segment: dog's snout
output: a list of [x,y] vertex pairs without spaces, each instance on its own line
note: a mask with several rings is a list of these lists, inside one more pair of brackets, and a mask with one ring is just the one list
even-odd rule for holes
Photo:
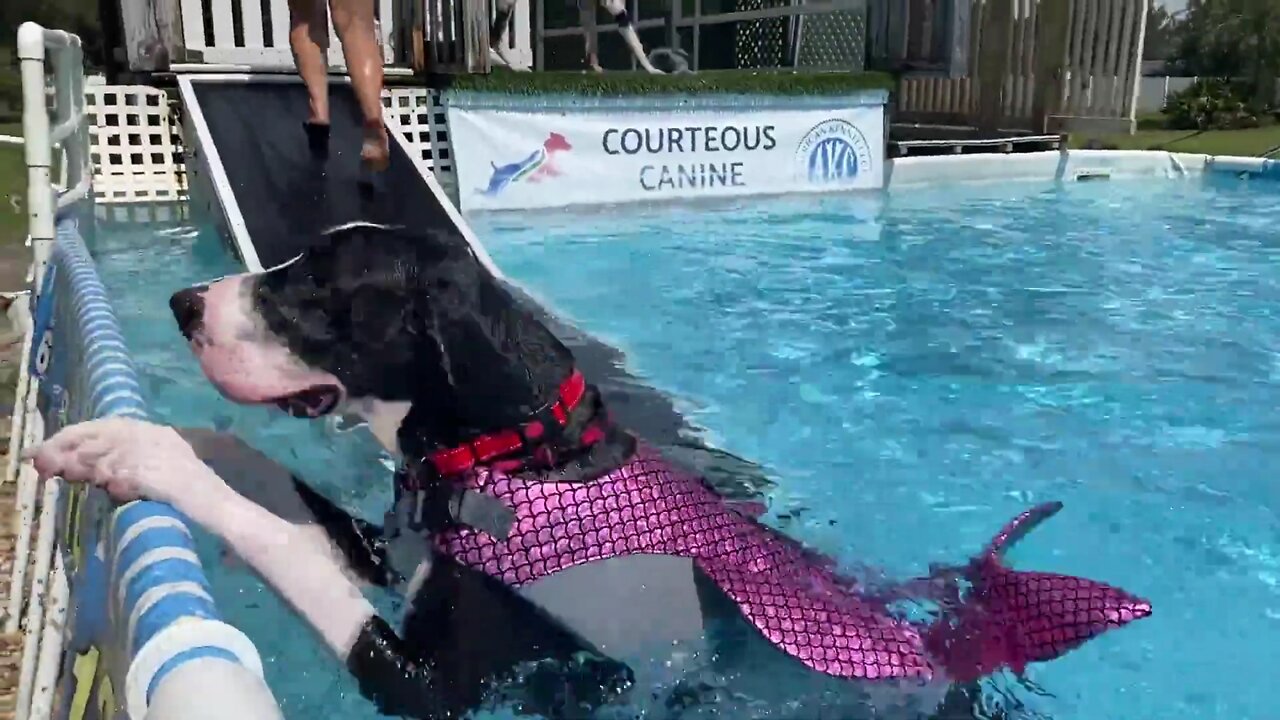
[[170,299],[170,306],[180,331],[185,338],[191,340],[193,334],[199,327],[203,319],[205,304],[204,296],[205,288],[189,288],[174,293]]

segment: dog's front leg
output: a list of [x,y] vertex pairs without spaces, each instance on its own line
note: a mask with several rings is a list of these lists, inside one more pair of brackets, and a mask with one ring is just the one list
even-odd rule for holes
[[598,32],[596,26],[595,5],[589,0],[578,0],[578,7],[581,25],[583,29],[584,49],[584,56],[586,65],[589,70],[599,73],[604,71],[599,63],[598,52]]
[[510,56],[506,44],[507,32],[514,9],[518,0],[495,0],[495,15],[490,28],[490,61],[496,65],[508,68],[517,71],[527,71],[530,69],[523,65],[518,65]]
[[601,4],[613,17],[618,26],[618,31],[628,46],[640,66],[647,72],[651,74],[664,74],[653,66],[649,60],[634,28],[626,7],[626,0],[601,0]]
[[402,641],[346,575],[330,549],[318,547],[298,525],[277,516],[240,495],[225,484],[215,500],[183,509],[194,521],[224,541],[311,625],[357,680],[363,695],[375,703],[382,713],[401,717],[428,718],[451,717],[442,702],[436,671],[417,648]]
[[196,455],[240,495],[272,514],[296,526],[299,537],[319,550],[329,553],[353,582],[388,586],[402,580],[388,563],[380,528],[350,515],[313,490],[286,469],[233,435],[200,428],[180,428],[179,433],[191,446]]

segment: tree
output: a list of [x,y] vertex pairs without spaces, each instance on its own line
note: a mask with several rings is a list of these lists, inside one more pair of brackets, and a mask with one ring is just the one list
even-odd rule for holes
[[1146,22],[1146,31],[1144,49],[1144,60],[1168,60],[1174,52],[1179,23],[1178,19],[1162,5],[1152,4],[1149,9]]
[[[101,24],[97,0],[0,0],[0,49],[4,49],[5,57],[0,60],[0,68],[13,60],[11,48],[15,45],[17,28],[23,21],[35,21],[46,27],[67,30],[81,37],[87,62],[92,66],[101,66],[105,60]],[[102,2],[137,2],[143,0],[102,0]]]
[[[80,36],[83,44],[86,64],[95,68],[102,67],[106,58],[97,0],[0,0],[0,114],[17,111],[21,106],[21,90],[15,49],[17,28],[25,21],[35,21],[47,27],[68,30]],[[102,2],[140,2],[144,0],[102,0]],[[14,118],[4,117],[0,120],[9,121]]]
[[1190,75],[1241,79],[1248,84],[1256,102],[1267,107],[1275,103],[1276,80],[1280,75],[1280,0],[1190,0],[1183,22],[1179,23],[1178,39],[1171,63],[1183,74]]

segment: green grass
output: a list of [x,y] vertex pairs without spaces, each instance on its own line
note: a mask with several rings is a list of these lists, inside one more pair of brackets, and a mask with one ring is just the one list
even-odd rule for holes
[[1261,156],[1280,147],[1280,123],[1252,129],[1195,131],[1162,129],[1162,117],[1156,115],[1139,119],[1137,132],[1133,135],[1093,136],[1075,133],[1071,138],[1072,147],[1083,147],[1092,140],[1100,141],[1107,147],[1135,150],[1161,150],[1212,155]]
[[894,85],[892,77],[884,73],[798,72],[786,70],[727,70],[678,75],[651,75],[641,72],[611,72],[602,74],[579,72],[544,72],[524,73],[496,70],[489,75],[456,76],[447,83],[450,89],[518,95],[569,94],[595,97],[624,95],[725,94],[796,95],[837,95],[864,90],[890,90]]
[[[20,200],[20,207],[25,207],[26,197],[26,169],[23,154],[23,150],[20,146],[0,145],[0,246],[7,246],[12,243],[24,241],[26,233],[26,218],[24,213],[17,212],[10,201],[10,196],[17,196]],[[0,134],[21,136],[21,129],[19,125],[0,123]]]

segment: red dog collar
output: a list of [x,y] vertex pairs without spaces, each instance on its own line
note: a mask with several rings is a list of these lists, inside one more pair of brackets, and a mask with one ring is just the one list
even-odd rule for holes
[[535,414],[535,419],[514,430],[506,430],[482,436],[456,447],[437,451],[430,456],[431,461],[440,475],[445,477],[460,474],[476,466],[515,452],[543,438],[547,431],[546,422],[553,420],[562,428],[567,422],[569,414],[581,401],[585,393],[585,380],[580,371],[576,370],[560,385],[557,399],[551,405]]

